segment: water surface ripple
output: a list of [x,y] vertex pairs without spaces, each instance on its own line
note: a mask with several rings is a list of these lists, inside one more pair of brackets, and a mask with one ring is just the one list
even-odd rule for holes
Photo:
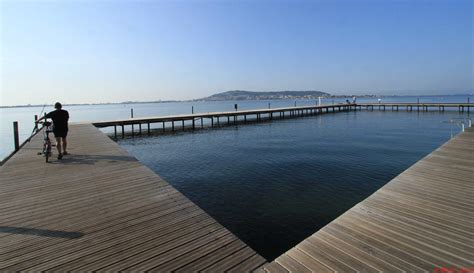
[[404,170],[448,140],[452,132],[458,132],[460,128],[444,122],[461,115],[455,112],[433,113],[363,111],[330,114],[247,125],[226,127],[190,133],[120,140],[119,144],[161,176],[267,259],[272,260],[304,239],[371,194]]

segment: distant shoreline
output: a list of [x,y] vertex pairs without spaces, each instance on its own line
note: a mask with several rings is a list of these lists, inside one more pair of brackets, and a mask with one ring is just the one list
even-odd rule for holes
[[[138,104],[161,103],[172,103],[195,102],[218,102],[215,100],[193,99],[191,100],[172,100],[150,101],[133,101],[115,102],[93,103],[84,103],[64,104],[64,106],[85,106],[92,105],[90,106],[99,105],[108,105],[131,104]],[[321,97],[325,99],[332,98],[351,98],[355,96],[357,98],[378,98],[401,97],[413,97],[417,98],[432,97],[443,97],[464,96],[469,97],[474,96],[474,94],[460,94],[444,95],[439,95],[333,95]],[[24,108],[35,107],[52,106],[55,104],[25,104],[27,105],[0,106],[0,108]],[[310,100],[310,99],[294,97],[290,99],[306,100]],[[275,99],[260,99],[263,100],[289,100],[285,99],[273,98]],[[241,101],[247,101],[258,100],[258,99],[245,99]],[[224,101],[235,101],[233,100],[221,100]]]

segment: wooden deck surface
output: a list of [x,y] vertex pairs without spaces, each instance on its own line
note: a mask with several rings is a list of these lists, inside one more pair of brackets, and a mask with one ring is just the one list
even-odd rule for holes
[[239,272],[254,270],[267,262],[231,233],[157,175],[128,154],[99,130],[89,124],[71,125],[69,139],[69,154],[61,161],[54,159],[48,165],[37,152],[41,151],[42,133],[36,136],[0,168],[0,271],[54,271],[58,272],[73,271],[137,271],[148,270],[161,272],[175,270],[185,272],[200,270],[211,272],[220,272],[226,270]]
[[405,171],[372,195],[299,244],[259,270],[269,272],[376,272],[380,271],[389,272],[472,272],[474,268],[474,128],[468,128],[465,132],[452,139]]
[[[99,128],[117,125],[123,125],[152,123],[176,121],[189,120],[204,118],[231,117],[237,116],[254,115],[267,114],[283,112],[293,112],[304,113],[304,111],[317,110],[321,112],[324,110],[328,111],[332,108],[332,111],[344,109],[345,110],[356,106],[356,104],[341,104],[322,105],[286,107],[262,109],[242,110],[236,111],[216,112],[185,114],[171,115],[167,116],[145,117],[140,117],[121,119],[102,121],[94,121],[92,124]],[[299,116],[301,114],[294,114]]]

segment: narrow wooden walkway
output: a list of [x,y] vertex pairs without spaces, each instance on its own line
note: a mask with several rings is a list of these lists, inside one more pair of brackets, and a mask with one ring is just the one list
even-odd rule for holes
[[271,272],[335,272],[375,272],[379,271],[390,272],[472,272],[474,268],[474,128],[471,127],[439,148],[405,171],[375,193],[296,246],[279,257],[273,262],[264,266],[260,271]]
[[211,272],[220,272],[227,270],[238,272],[254,270],[264,264],[265,260],[189,200],[149,169],[141,164],[91,124],[72,125],[69,138],[71,155],[67,156],[60,162],[56,160],[48,164],[36,153],[41,151],[42,133],[36,136],[0,168],[0,271],[54,271],[58,272],[73,271],[169,271],[174,270],[186,272],[201,270]]
[[[131,136],[142,134],[142,125],[148,128],[143,128],[149,136],[152,130],[150,124],[161,124],[161,132],[170,131],[175,131],[175,123],[181,124],[180,129],[184,131],[187,126],[192,130],[205,127],[204,119],[211,121],[206,126],[213,127],[227,124],[228,125],[241,123],[245,123],[249,121],[256,122],[276,119],[291,118],[333,112],[356,110],[356,104],[332,104],[334,105],[306,106],[260,109],[220,112],[216,112],[189,114],[174,115],[168,116],[146,117],[122,119],[105,121],[96,121],[92,124],[99,128],[110,127],[114,127],[114,137],[117,138],[120,132],[123,139],[124,138],[126,129],[125,126],[129,126]],[[118,133],[117,127],[121,129]],[[188,124],[186,127],[186,121]],[[224,121],[221,120],[223,117]]]
[[374,107],[384,111],[390,109],[393,111],[399,111],[399,109],[404,109],[407,111],[425,111],[436,110],[440,112],[444,112],[445,108],[452,109],[456,109],[460,112],[465,112],[465,111],[469,113],[471,108],[474,108],[474,103],[422,103],[405,103],[393,102],[385,103],[379,102],[381,103],[358,103],[355,107],[361,110],[364,108],[368,110],[374,110]]

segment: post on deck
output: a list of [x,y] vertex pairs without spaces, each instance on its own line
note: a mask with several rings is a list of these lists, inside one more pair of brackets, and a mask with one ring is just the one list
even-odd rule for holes
[[19,136],[18,125],[18,121],[14,121],[13,124],[14,141],[15,152],[16,151],[20,150],[19,149]]
[[35,123],[34,128],[35,133],[38,129],[38,124],[36,122],[38,119],[38,115],[34,115],[34,119]]

